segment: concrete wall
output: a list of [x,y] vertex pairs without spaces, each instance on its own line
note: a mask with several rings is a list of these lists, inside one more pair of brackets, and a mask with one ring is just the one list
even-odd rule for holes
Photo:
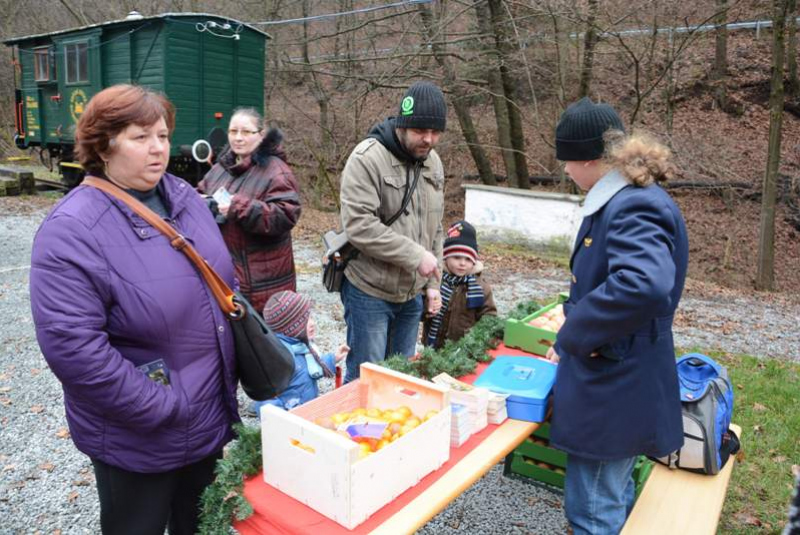
[[465,219],[477,227],[481,239],[517,243],[526,243],[530,245],[567,252],[571,250],[582,219],[578,213],[583,197],[575,195],[523,190],[511,188],[465,184]]

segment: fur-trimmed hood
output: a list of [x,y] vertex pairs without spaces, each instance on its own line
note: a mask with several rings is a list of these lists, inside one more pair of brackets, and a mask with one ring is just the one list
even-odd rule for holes
[[[281,130],[277,129],[269,129],[262,141],[251,156],[253,162],[256,166],[263,167],[267,167],[270,157],[277,157],[286,162],[287,160],[283,145],[284,136]],[[221,154],[218,161],[226,170],[230,170],[237,165],[236,156],[231,150],[229,145],[226,145]]]

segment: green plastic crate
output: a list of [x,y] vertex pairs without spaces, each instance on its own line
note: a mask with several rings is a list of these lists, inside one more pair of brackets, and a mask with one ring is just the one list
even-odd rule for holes
[[[552,447],[534,444],[530,439],[526,439],[513,451],[505,458],[504,475],[513,475],[558,487],[563,489],[565,475],[525,461],[543,462],[558,468],[567,469],[567,454]],[[635,496],[638,498],[654,466],[654,462],[641,455],[635,463],[632,475],[635,485]],[[550,433],[550,423],[544,423],[533,433],[532,437],[549,441]]]
[[644,456],[640,456],[637,460],[635,464],[632,477],[633,477],[635,484],[635,497],[638,498],[642,491],[646,482],[650,475],[655,463]]
[[549,441],[550,435],[550,426],[549,422],[544,422],[533,432],[532,436],[537,438],[544,439]]
[[547,484],[563,489],[565,484],[565,475],[552,470],[541,467],[526,461],[523,455],[516,453],[512,453],[506,458],[505,471],[506,475],[511,474],[527,478],[535,482],[539,482]]
[[525,439],[514,451],[514,452],[537,461],[541,461],[560,468],[565,468],[567,461],[567,453],[548,446],[533,443],[530,439]]
[[535,318],[547,312],[558,305],[564,303],[568,298],[568,293],[560,293],[557,301],[549,304],[530,315],[520,320],[511,318],[506,321],[504,335],[504,344],[508,347],[518,348],[534,354],[544,356],[555,341],[556,337],[556,333],[552,331],[529,325],[529,322]]

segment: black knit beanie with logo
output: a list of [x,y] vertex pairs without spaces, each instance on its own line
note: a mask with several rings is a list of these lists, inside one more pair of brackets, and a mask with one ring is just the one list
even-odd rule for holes
[[616,112],[610,105],[602,103],[595,104],[589,98],[585,97],[569,106],[563,113],[556,128],[556,156],[559,161],[588,161],[600,159],[603,155],[605,149],[603,135],[609,130],[619,130],[624,132],[624,125]]
[[441,89],[433,83],[422,81],[415,83],[408,88],[401,102],[398,114],[395,120],[395,127],[402,128],[431,129],[441,131],[445,131],[447,114],[447,105]]

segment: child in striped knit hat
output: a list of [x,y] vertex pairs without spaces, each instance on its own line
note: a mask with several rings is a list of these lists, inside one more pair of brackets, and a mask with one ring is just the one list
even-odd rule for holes
[[281,341],[294,355],[295,371],[287,388],[276,397],[262,402],[253,402],[248,409],[248,413],[256,416],[260,414],[260,407],[269,404],[288,410],[315,398],[319,395],[317,380],[323,377],[334,377],[336,364],[346,358],[349,348],[346,344],[342,344],[334,354],[330,353],[320,356],[314,343],[315,327],[311,309],[312,304],[309,298],[292,291],[281,291],[271,296],[265,306],[263,313],[265,321]]
[[423,327],[423,341],[426,345],[437,349],[443,346],[446,340],[458,340],[485,315],[497,315],[490,284],[482,278],[483,264],[479,261],[477,240],[475,228],[466,221],[458,221],[449,227],[443,249],[443,256],[445,267],[440,287],[442,306],[438,313],[425,319]]

